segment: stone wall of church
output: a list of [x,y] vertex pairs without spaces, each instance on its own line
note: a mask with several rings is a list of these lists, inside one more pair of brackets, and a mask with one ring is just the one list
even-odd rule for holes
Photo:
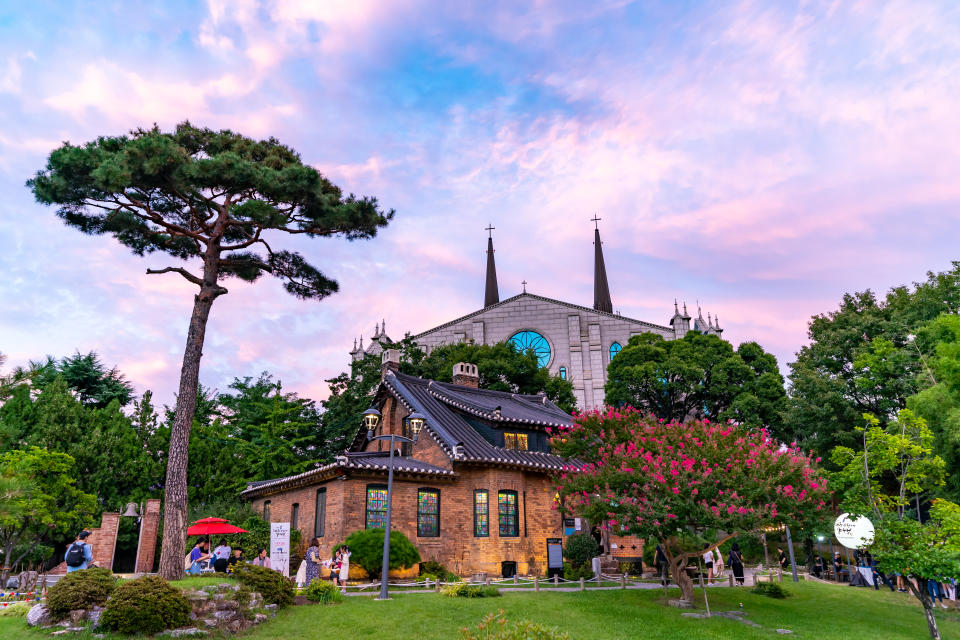
[[[546,538],[562,538],[561,521],[553,502],[555,489],[546,475],[506,469],[468,467],[457,469],[457,479],[414,479],[407,477],[394,477],[392,529],[402,531],[417,547],[423,560],[436,560],[463,576],[483,571],[492,577],[500,575],[502,561],[516,561],[520,574],[546,573]],[[314,536],[316,495],[318,489],[326,489],[327,511],[320,551],[325,558],[352,532],[365,527],[367,486],[385,484],[384,476],[352,475],[347,477],[257,498],[251,506],[262,514],[265,500],[270,500],[269,519],[274,522],[290,522],[293,504],[300,504],[298,527],[306,541]],[[440,537],[418,537],[417,532],[417,495],[420,488],[437,489],[440,496]],[[499,536],[497,497],[499,491],[516,491],[519,520],[519,536]],[[481,537],[474,536],[474,493],[478,488],[489,491],[489,536]]]
[[625,346],[631,336],[647,332],[657,333],[670,340],[676,336],[671,328],[654,325],[616,315],[560,304],[554,301],[527,294],[472,315],[459,322],[437,328],[416,337],[417,342],[426,347],[472,340],[479,343],[492,344],[507,340],[519,331],[528,330],[534,331],[545,337],[550,345],[551,355],[548,367],[552,374],[558,374],[562,366],[573,385],[579,405],[583,410],[603,405],[606,369],[610,359],[610,347],[615,342]]

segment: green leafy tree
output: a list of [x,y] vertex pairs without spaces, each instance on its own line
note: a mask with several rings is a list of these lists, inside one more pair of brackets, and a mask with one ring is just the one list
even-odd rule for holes
[[731,420],[753,428],[766,427],[776,432],[781,423],[781,413],[785,407],[786,395],[775,357],[765,351],[755,342],[742,343],[735,352],[730,343],[716,336],[690,332],[680,340],[665,340],[662,336],[648,333],[633,336],[608,367],[608,381],[606,385],[606,403],[616,406],[630,406],[668,420],[702,419]]
[[[960,469],[960,315],[943,314],[917,331],[915,346],[918,353],[923,355],[921,372],[917,374],[918,380],[927,387],[907,399],[907,406],[926,420],[935,436],[934,449],[944,458],[947,469]],[[954,501],[960,501],[960,474],[951,473],[940,494]]]
[[900,409],[904,408],[908,397],[929,385],[929,380],[922,375],[922,361],[915,345],[911,344],[910,336],[943,313],[955,315],[960,307],[960,262],[954,262],[951,270],[940,273],[928,273],[924,282],[894,288],[881,299],[870,290],[844,295],[837,310],[812,317],[808,329],[809,344],[799,350],[796,361],[790,364],[790,394],[781,437],[786,440],[796,440],[827,458],[835,446],[857,447],[861,437],[856,428],[862,425],[862,414],[869,413],[884,423],[894,419]]
[[74,391],[82,404],[105,408],[111,401],[116,400],[120,406],[126,406],[133,398],[133,387],[115,367],[108,370],[94,351],[83,355],[79,353],[57,360],[49,356],[45,362],[32,362],[30,368],[30,376],[35,387],[42,388],[52,383],[56,378],[61,377],[70,389]]
[[327,457],[325,433],[314,401],[299,398],[296,393],[283,393],[281,381],[275,381],[265,372],[256,381],[250,377],[234,379],[229,388],[231,393],[220,394],[218,400],[220,413],[236,446],[238,458],[243,468],[242,475],[245,480],[260,480],[298,473],[312,467],[316,461]]
[[36,548],[45,543],[62,542],[73,538],[80,529],[90,523],[96,510],[95,496],[79,491],[76,485],[74,460],[68,455],[48,451],[35,447],[25,450],[16,450],[0,454],[0,476],[12,477],[21,482],[31,484],[31,490],[12,498],[12,512],[0,519],[0,551],[3,557],[3,573],[0,577],[5,585],[10,569],[15,567]]
[[287,147],[272,139],[257,141],[232,132],[198,128],[184,122],[171,133],[139,129],[126,136],[102,137],[81,146],[66,143],[51,153],[45,168],[27,183],[40,203],[58,205],[58,215],[68,224],[87,234],[109,234],[138,255],[159,251],[187,264],[147,270],[148,274],[176,273],[197,288],[188,328],[166,468],[164,526],[160,573],[169,580],[183,577],[181,551],[187,525],[187,461],[206,326],[214,300],[228,292],[221,282],[232,277],[251,283],[266,273],[280,279],[289,293],[303,299],[320,299],[338,290],[337,283],[321,273],[299,253],[279,248],[284,233],[314,238],[343,235],[349,239],[370,238],[388,223],[394,212],[382,212],[375,199],[348,196]]
[[[384,536],[384,530],[380,528],[354,531],[345,541],[351,552],[351,561],[361,567],[374,579],[379,578],[382,571]],[[402,532],[391,530],[389,568],[394,569],[412,567],[422,560],[417,549]]]
[[836,447],[832,453],[832,462],[840,469],[831,475],[831,484],[845,511],[860,514],[872,513],[875,517],[882,518],[884,513],[896,513],[899,518],[903,518],[912,497],[943,484],[945,475],[945,461],[933,452],[934,435],[923,419],[906,409],[900,411],[896,420],[883,426],[878,419],[868,414],[864,416],[868,426],[861,428],[864,449],[858,451],[842,446]]
[[[693,600],[693,581],[684,569],[688,560],[741,534],[769,526],[786,525],[800,527],[818,522],[825,516],[824,507],[830,496],[813,460],[795,448],[785,448],[764,430],[730,424],[718,425],[705,421],[666,421],[628,408],[580,414],[573,426],[554,435],[551,442],[559,454],[582,463],[563,472],[557,480],[561,511],[575,513],[610,531],[660,541],[684,599]],[[703,546],[703,535],[722,529],[727,537]]]

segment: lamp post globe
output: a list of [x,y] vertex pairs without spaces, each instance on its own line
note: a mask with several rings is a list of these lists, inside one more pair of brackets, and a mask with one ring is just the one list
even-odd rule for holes
[[375,434],[377,425],[378,425],[382,414],[374,407],[371,407],[363,413],[363,422],[367,429],[368,440],[372,440]]

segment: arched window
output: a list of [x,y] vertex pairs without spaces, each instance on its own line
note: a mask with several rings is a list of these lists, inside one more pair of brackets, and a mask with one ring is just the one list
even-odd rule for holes
[[566,380],[567,378],[567,371],[566,367],[560,367],[559,370],[559,375],[562,380]]
[[609,354],[611,361],[622,349],[622,345],[618,342],[613,342],[610,347]]
[[551,349],[548,341],[540,334],[534,331],[528,330],[516,332],[508,341],[522,354],[531,349],[538,358],[538,366],[545,367],[549,364],[551,357]]

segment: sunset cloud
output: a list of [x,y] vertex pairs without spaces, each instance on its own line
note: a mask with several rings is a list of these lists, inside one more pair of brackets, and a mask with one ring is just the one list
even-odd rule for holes
[[481,305],[486,224],[494,223],[501,296],[514,295],[525,279],[534,293],[587,304],[592,300],[592,226],[587,220],[599,213],[615,309],[634,317],[666,323],[675,297],[718,314],[731,341],[758,340],[786,364],[805,340],[808,317],[835,307],[844,291],[888,288],[949,267],[960,221],[960,5],[944,1],[733,3],[534,2],[432,3],[414,1],[211,0],[201,5],[141,5],[140,10],[66,3],[56,11],[25,5],[0,25],[0,267],[0,349],[15,365],[44,356],[95,350],[163,402],[172,402],[193,290],[173,276],[145,276],[144,269],[169,263],[159,256],[138,258],[107,238],[88,238],[59,223],[52,210],[33,203],[23,183],[63,139],[74,143],[155,123],[166,129],[183,120],[282,140],[348,192],[375,195],[398,216],[373,242],[290,240],[341,285],[341,292],[317,304],[291,299],[276,282],[234,283],[213,310],[202,374],[204,385],[224,388],[232,378],[268,370],[303,395],[324,396],[326,379],[344,369],[353,340],[384,317],[395,339],[472,311]]

